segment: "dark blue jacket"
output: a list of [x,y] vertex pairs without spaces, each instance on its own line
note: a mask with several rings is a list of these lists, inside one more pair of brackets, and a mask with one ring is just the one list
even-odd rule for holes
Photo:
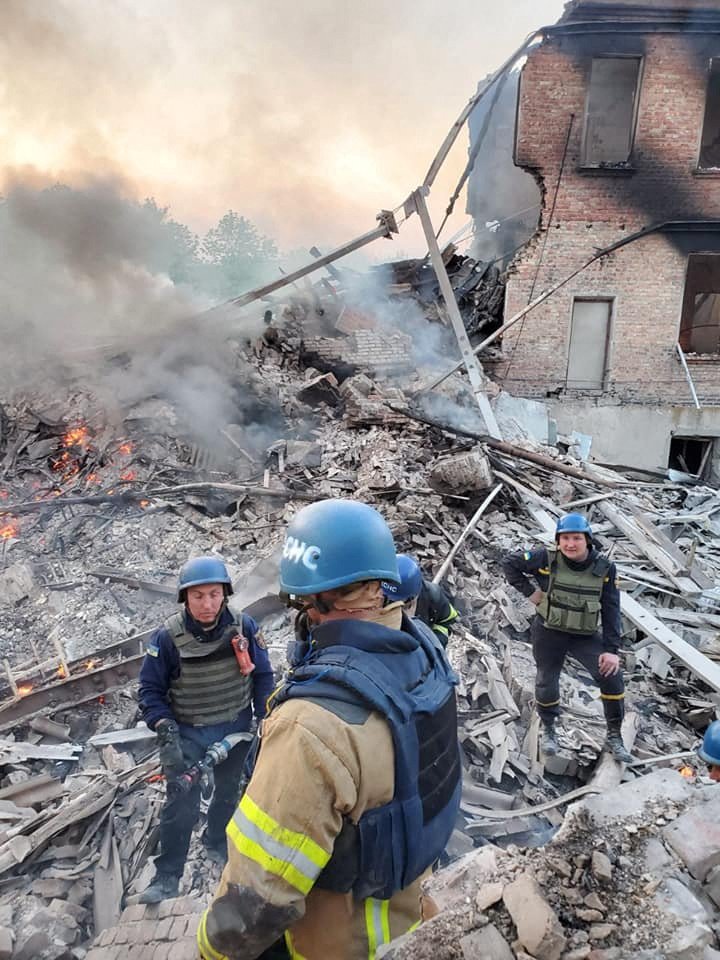
[[[531,576],[542,591],[547,591],[549,583],[549,557],[547,549],[540,548],[535,550],[508,556],[502,564],[503,571],[509,583],[528,598],[536,589],[530,581]],[[608,571],[605,577],[601,595],[601,622],[604,645],[607,652],[617,653],[622,643],[622,627],[620,603],[620,594],[617,584],[617,571],[614,563],[610,563]],[[587,558],[581,563],[564,558],[567,565],[572,569],[585,569],[595,562],[600,554],[593,547]]]
[[[180,675],[180,655],[167,629],[163,626],[153,633],[148,643],[139,679],[139,698],[143,719],[152,730],[158,721],[164,718],[174,719],[168,697],[171,681]],[[258,625],[250,616],[242,614],[242,632],[249,642],[249,654],[255,666],[252,676],[253,682],[253,709],[256,719],[260,720],[265,714],[267,699],[274,688],[274,678],[267,651],[260,635]],[[184,615],[187,629],[199,639],[211,642],[218,639],[223,630],[233,622],[233,615],[225,607],[215,628],[207,633],[185,609]],[[252,718],[248,707],[246,719],[243,715],[241,727],[247,729]],[[221,733],[219,739],[225,734]]]
[[338,620],[315,627],[299,661],[292,666],[283,685],[274,692],[270,708],[297,697],[316,701],[345,720],[342,704],[380,712],[388,722],[393,740],[395,759],[395,795],[389,803],[364,813],[356,825],[347,820],[335,844],[335,854],[315,884],[319,887],[345,893],[351,890],[357,899],[369,897],[385,900],[406,887],[439,858],[454,828],[459,807],[462,775],[454,686],[458,683],[438,639],[424,623],[403,616],[401,631],[368,621]]

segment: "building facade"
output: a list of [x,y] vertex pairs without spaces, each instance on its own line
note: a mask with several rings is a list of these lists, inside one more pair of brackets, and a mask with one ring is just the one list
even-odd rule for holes
[[506,321],[544,291],[578,271],[576,275],[504,335],[502,359],[493,365],[493,375],[515,395],[548,399],[561,432],[579,431],[593,435],[592,459],[656,469],[670,466],[707,476],[720,474],[720,224],[720,2],[664,0],[641,4],[578,1],[567,5],[563,19],[547,29],[528,56],[520,78],[514,163],[535,176],[544,194],[539,232],[512,263],[506,292]]

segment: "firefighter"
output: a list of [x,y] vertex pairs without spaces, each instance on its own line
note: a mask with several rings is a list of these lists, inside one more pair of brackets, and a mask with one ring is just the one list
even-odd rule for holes
[[404,554],[397,554],[398,571],[401,579],[399,584],[383,582],[382,587],[388,602],[402,601],[409,616],[419,618],[433,630],[445,648],[448,642],[451,626],[460,616],[443,590],[439,585],[424,579],[419,566],[413,558]]
[[[168,783],[160,823],[160,854],[155,861],[156,877],[140,898],[143,903],[154,903],[176,896],[187,856],[192,831],[199,817],[201,790],[199,783],[183,792],[180,775],[203,757],[208,747],[231,733],[249,731],[253,720],[264,717],[265,703],[274,685],[272,671],[265,646],[255,621],[247,615],[234,615],[226,605],[233,588],[224,562],[219,557],[207,556],[190,559],[180,570],[177,600],[184,608],[168,618],[150,638],[140,674],[139,691],[140,708],[147,724],[157,735],[162,769]],[[239,785],[248,742],[238,743],[214,770],[215,789],[208,813],[204,842],[211,859],[224,863],[227,857],[225,828],[237,804]]]
[[[535,687],[536,704],[543,726],[542,748],[546,756],[555,755],[559,749],[554,724],[560,712],[559,680],[566,656],[570,656],[584,666],[600,688],[607,728],[606,745],[618,761],[628,763],[633,759],[622,742],[621,727],[624,711],[624,684],[618,653],[621,639],[620,598],[615,565],[600,555],[593,544],[591,526],[581,514],[571,513],[559,519],[556,530],[556,549],[550,550],[543,548],[507,557],[502,566],[508,581],[534,603],[538,611],[531,628],[533,652],[537,668]],[[597,631],[601,620],[602,632]]]
[[198,926],[198,943],[203,960],[251,960],[268,955],[283,935],[289,957],[307,960],[374,960],[378,946],[408,931],[420,921],[420,885],[450,837],[459,807],[461,771],[453,674],[437,637],[423,624],[406,616],[401,601],[386,605],[380,581],[399,582],[393,538],[385,521],[371,506],[348,500],[325,500],[300,509],[288,527],[280,565],[281,588],[306,615],[306,650],[271,696],[248,789],[227,829],[229,858],[214,900]]
[[708,765],[708,776],[715,782],[720,782],[720,720],[715,720],[708,727],[705,733],[702,744],[697,751],[698,756]]

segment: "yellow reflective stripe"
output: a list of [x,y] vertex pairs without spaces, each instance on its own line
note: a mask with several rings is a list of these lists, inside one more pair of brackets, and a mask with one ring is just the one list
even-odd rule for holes
[[550,571],[549,568],[539,568],[537,572],[542,575],[550,575]]
[[304,895],[309,893],[315,881],[330,858],[330,853],[325,851],[309,837],[281,826],[245,794],[226,830],[227,836],[239,853],[256,863],[269,873],[279,877]]
[[448,628],[438,623],[433,625],[433,630],[437,632],[441,632],[445,636],[449,637],[449,633]]
[[226,833],[238,852],[256,863],[266,871],[285,880],[289,884],[305,896],[309,893],[315,880],[304,875],[288,861],[284,861],[266,853],[256,841],[251,840],[243,835],[232,820],[228,825]]
[[413,923],[408,929],[406,932],[408,933],[412,932],[418,928],[422,922],[421,919],[419,919]]
[[390,942],[389,907],[390,901],[367,898],[364,905],[366,930],[368,942],[368,960],[375,960],[376,953],[379,946]]
[[294,946],[290,932],[286,931],[284,935],[286,946],[291,960],[306,960],[306,958],[297,951]]
[[319,872],[325,867],[330,858],[330,853],[326,851],[310,837],[282,826],[258,806],[246,792],[239,805],[239,809],[248,819],[273,840],[293,850],[297,850],[317,867]]
[[389,943],[391,939],[389,920],[389,900],[382,901],[381,912],[381,919],[383,938],[383,943]]
[[542,707],[549,707],[557,705],[561,702],[558,698],[558,700],[550,702],[544,703],[545,702],[536,701],[536,705]]
[[196,937],[198,946],[202,960],[230,960],[227,956],[214,949],[209,941],[207,934],[206,925],[207,917],[209,912],[209,908],[203,915],[199,924]]
[[625,695],[626,694],[622,693],[617,695],[612,695],[600,693],[600,698],[606,700],[619,700],[624,699]]
[[450,604],[450,612],[447,617],[437,623],[445,624],[449,624],[458,618],[459,614],[457,610]]

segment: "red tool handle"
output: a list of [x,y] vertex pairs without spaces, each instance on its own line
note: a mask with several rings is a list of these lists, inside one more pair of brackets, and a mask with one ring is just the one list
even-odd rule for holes
[[255,665],[250,657],[248,650],[249,645],[247,639],[241,635],[237,635],[232,639],[231,643],[241,672],[244,676],[248,676],[255,669]]

